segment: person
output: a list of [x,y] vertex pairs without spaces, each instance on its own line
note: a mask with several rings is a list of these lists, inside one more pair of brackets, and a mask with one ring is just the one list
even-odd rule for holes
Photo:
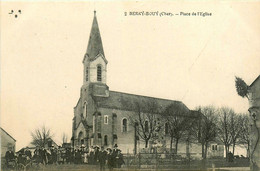
[[104,171],[105,169],[105,165],[107,157],[107,152],[105,151],[103,146],[101,146],[101,151],[98,152],[98,161],[100,165],[100,171]]
[[111,148],[107,148],[108,153],[107,154],[107,164],[109,171],[112,171],[113,169],[113,162],[112,149]]
[[57,150],[58,149],[54,148],[54,146],[52,146],[51,151],[51,159],[53,164],[57,164]]
[[27,163],[27,155],[26,157],[25,152],[23,148],[19,153],[18,156],[17,160],[18,168],[21,169],[22,169],[22,164],[24,167]]
[[8,150],[5,154],[6,163],[8,168],[10,167],[9,163],[10,164],[11,161],[12,163],[15,159],[15,156],[13,150],[12,152],[12,147],[8,147]]
[[95,164],[96,166],[98,158],[99,153],[98,155],[99,151],[99,146],[95,146],[94,149],[95,149],[94,152],[94,157],[93,164]]
[[27,157],[27,158],[31,159],[32,157],[31,150],[30,152],[29,147],[26,147],[25,154]]
[[69,157],[69,162],[71,163],[75,163],[75,152],[73,148],[70,148],[72,149],[68,149],[70,150]]
[[81,164],[81,160],[82,162],[81,158],[82,160],[81,151],[81,150],[77,148],[75,151],[75,159],[74,163],[77,164]]
[[93,164],[94,158],[94,150],[93,146],[91,146],[89,152],[90,150],[88,160],[88,164]]
[[67,164],[70,163],[71,164],[73,160],[72,157],[72,155],[71,148],[66,148],[65,150],[65,154],[61,152],[62,153],[63,163],[65,158]]
[[233,162],[233,157],[234,159],[233,153],[232,155],[231,151],[229,151],[228,156],[228,158],[229,162]]
[[116,159],[118,152],[118,148],[117,150],[118,146],[116,143],[114,146],[114,148],[112,152],[112,167],[115,168],[117,167],[117,159]]
[[61,146],[58,146],[57,153],[57,160],[58,164],[64,163],[63,162],[62,153],[62,149]]
[[121,168],[122,164],[125,164],[124,159],[123,161],[123,156],[120,149],[119,151],[118,149],[118,153],[116,157],[117,168]]
[[33,159],[35,159],[36,163],[38,164],[42,162],[41,155],[41,150],[39,146],[36,146],[36,148],[34,152]]
[[47,155],[47,151],[46,148],[42,147],[40,151],[41,161],[42,164],[45,165],[48,163]]

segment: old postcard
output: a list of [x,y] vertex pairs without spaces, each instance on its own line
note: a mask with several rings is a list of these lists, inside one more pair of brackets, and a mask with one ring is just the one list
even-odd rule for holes
[[164,1],[29,1],[1,1],[1,169],[6,170],[12,169],[83,170],[197,170],[217,169],[222,170],[248,170],[259,167],[259,117],[260,9],[260,1],[173,1]]

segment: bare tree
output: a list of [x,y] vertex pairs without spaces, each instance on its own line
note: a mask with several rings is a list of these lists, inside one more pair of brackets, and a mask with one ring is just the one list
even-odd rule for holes
[[48,140],[50,140],[53,136],[50,129],[48,127],[47,129],[45,125],[41,126],[43,127],[37,129],[32,132],[31,131],[32,140],[31,144],[35,145],[36,146],[45,147],[46,144],[47,146]]
[[244,114],[242,115],[241,116],[241,125],[240,123],[241,128],[241,132],[239,140],[239,144],[240,143],[246,144],[247,150],[247,157],[250,157],[249,146],[250,148],[250,136],[249,138],[250,130],[250,126],[249,121],[250,123],[250,118],[248,114]]
[[242,116],[237,114],[233,112],[231,112],[230,119],[230,129],[231,139],[233,150],[233,155],[235,151],[235,147],[240,136],[242,129],[241,125],[242,123]]
[[[134,117],[133,115],[129,116],[130,122],[131,125],[135,127],[138,136],[145,141],[145,148],[147,148],[150,140],[154,140],[158,138],[157,132],[158,133],[161,127],[161,125],[157,122],[157,118],[159,118],[160,112],[160,108],[156,101],[152,99],[148,99],[150,100],[143,100],[135,101],[132,103],[132,108],[133,108],[135,112],[135,113]],[[131,105],[131,104],[128,104],[128,106]]]
[[207,152],[209,143],[216,140],[217,132],[217,120],[216,109],[212,106],[206,106],[204,107],[197,107],[197,109],[199,113],[201,112],[202,114],[200,118],[200,119],[197,120],[192,128],[193,128],[193,134],[198,140],[201,143],[202,147],[202,156],[205,160],[207,157]]
[[232,142],[231,129],[231,116],[235,114],[234,113],[233,109],[226,107],[222,107],[217,111],[219,112],[218,129],[218,136],[220,141],[225,144],[226,158],[227,158],[229,150],[229,148]]
[[172,153],[172,149],[173,139],[175,142],[175,151],[177,155],[178,148],[178,144],[181,138],[188,134],[188,129],[191,125],[192,122],[190,122],[189,113],[190,112],[185,106],[178,103],[173,103],[168,106],[167,106],[163,112],[163,117],[166,123],[170,138],[170,150]]
[[67,136],[68,138],[67,134],[63,133],[62,136],[62,143],[67,143]]

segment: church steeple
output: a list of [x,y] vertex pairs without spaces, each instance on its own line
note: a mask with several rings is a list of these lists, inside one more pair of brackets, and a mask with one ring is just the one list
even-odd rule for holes
[[83,79],[83,84],[86,85],[93,83],[106,84],[106,78],[107,64],[108,62],[105,57],[101,38],[96,15],[96,11],[94,11],[94,16],[91,30],[88,44],[87,51],[84,57],[83,62],[84,70]]
[[83,63],[86,58],[89,58],[90,60],[96,57],[97,55],[101,54],[105,57],[104,52],[101,37],[99,29],[96,15],[96,11],[94,11],[94,17],[93,19],[91,31],[88,44],[87,51],[85,57],[83,61]]

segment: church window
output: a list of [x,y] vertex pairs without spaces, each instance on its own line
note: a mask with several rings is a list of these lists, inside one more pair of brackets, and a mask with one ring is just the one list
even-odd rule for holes
[[169,132],[169,127],[168,123],[165,123],[165,134],[166,136]]
[[97,81],[102,81],[102,69],[101,65],[98,65],[97,68]]
[[127,132],[127,119],[125,117],[122,121],[122,132]]
[[87,66],[86,69],[86,81],[88,81],[89,70]]
[[148,121],[145,121],[145,132],[149,132],[149,125]]
[[84,105],[84,110],[83,108],[84,112],[84,116],[86,119],[87,115],[87,102],[85,102]]
[[104,118],[104,124],[108,124],[108,115],[105,115]]
[[108,139],[106,134],[104,137],[104,146],[107,146],[108,144]]

